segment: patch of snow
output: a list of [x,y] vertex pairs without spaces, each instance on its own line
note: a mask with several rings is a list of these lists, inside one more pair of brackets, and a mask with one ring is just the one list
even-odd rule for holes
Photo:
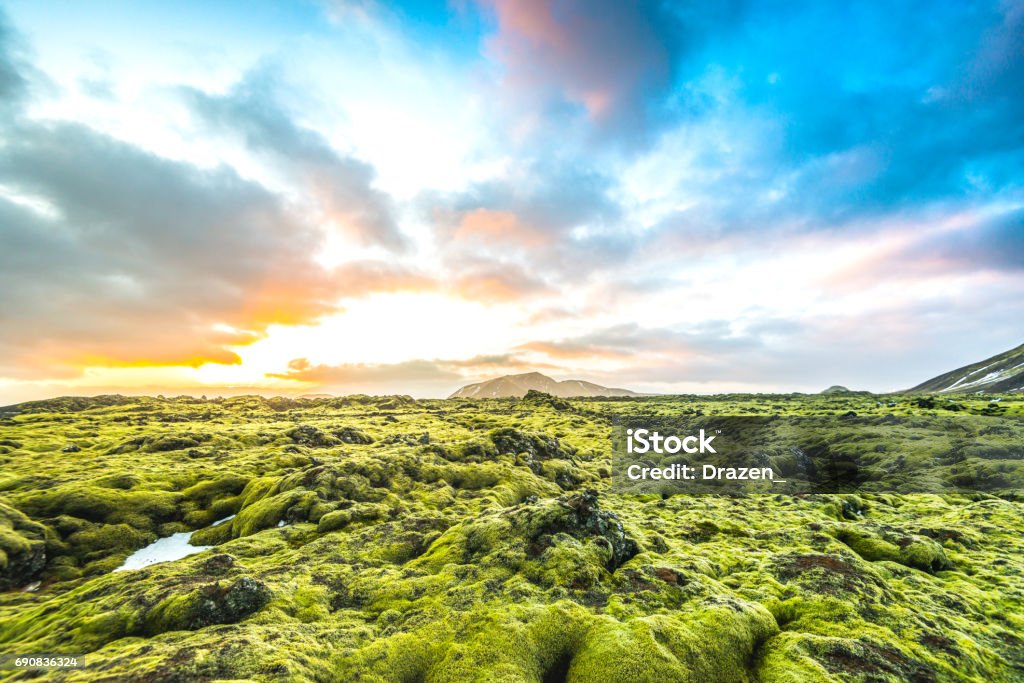
[[[180,559],[209,549],[215,546],[195,546],[188,543],[193,531],[175,533],[170,536],[158,539],[149,545],[136,551],[126,558],[124,564],[113,571],[133,570],[140,569],[155,564]],[[235,518],[235,513],[212,523],[210,527],[216,526]]]
[[113,571],[120,571],[141,569],[155,564],[180,559],[209,549],[215,546],[193,546],[188,542],[193,532],[187,531],[178,533],[159,539],[147,546],[136,551],[125,559],[124,564]]
[[[962,388],[974,387],[980,385],[991,383],[1003,376],[1005,371],[1001,370],[991,372],[979,379],[973,380],[962,385]],[[946,392],[950,391],[959,385],[966,377],[960,380],[956,383],[945,389],[941,390],[942,392]]]
[[955,383],[941,390],[941,392],[945,392],[953,390],[955,388],[965,381],[970,375],[965,375],[965,376],[956,381]]

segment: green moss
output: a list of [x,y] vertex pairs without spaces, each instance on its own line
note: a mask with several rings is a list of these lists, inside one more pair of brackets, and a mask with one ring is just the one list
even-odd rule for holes
[[318,522],[318,533],[327,533],[345,528],[351,521],[351,513],[347,510],[337,510],[323,515]]
[[284,521],[286,511],[301,498],[301,492],[294,490],[264,498],[245,506],[232,522],[232,531],[234,536],[246,536],[261,530],[277,526],[279,522]]
[[[889,414],[905,415],[923,456],[984,484],[1011,476],[1024,430],[1007,415],[1024,415],[1024,397],[1009,397],[1000,416],[985,414],[986,401],[957,400],[969,431],[955,443],[937,431],[932,411],[897,396],[892,407],[869,396],[803,397],[795,395],[515,401],[413,401],[404,398],[264,399],[257,397],[55,401],[27,409],[4,424],[4,438],[20,444],[3,454],[0,511],[0,545],[9,560],[31,546],[43,551],[38,593],[0,592],[0,651],[87,653],[89,669],[62,675],[63,680],[535,681],[691,680],[696,681],[1017,681],[1024,671],[1024,505],[1019,496],[860,493],[837,496],[624,496],[609,487],[611,418],[621,415],[856,414],[882,420]],[[161,535],[193,529],[192,542],[218,548],[132,572],[112,572],[130,550]],[[838,430],[821,441],[874,472],[897,472],[901,455],[871,436]],[[83,447],[80,453],[60,452],[70,441]]]
[[948,569],[953,566],[940,545],[932,539],[914,534],[908,534],[890,531],[881,535],[873,533],[868,529],[849,525],[842,525],[835,530],[836,537],[856,552],[863,558],[870,561],[889,561],[930,572]]
[[46,530],[44,526],[33,521],[21,512],[11,507],[0,504],[0,590],[9,590],[27,584],[38,576],[46,563]]

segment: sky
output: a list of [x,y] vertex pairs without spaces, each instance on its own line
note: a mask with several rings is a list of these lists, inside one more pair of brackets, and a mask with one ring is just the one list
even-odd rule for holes
[[397,393],[432,398],[485,378],[530,370],[655,393],[813,392],[834,384],[875,391],[895,391],[1024,343],[1024,2],[745,2],[683,3],[559,0],[132,2],[77,3],[0,0],[0,404],[66,394],[145,393],[173,395]]

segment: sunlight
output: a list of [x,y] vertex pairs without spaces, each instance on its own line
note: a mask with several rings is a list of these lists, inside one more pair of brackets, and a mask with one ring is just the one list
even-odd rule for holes
[[499,353],[506,349],[520,313],[516,306],[489,306],[437,294],[398,293],[377,295],[346,303],[346,311],[322,319],[319,325],[271,326],[265,338],[249,346],[233,349],[243,358],[239,366],[208,364],[197,369],[196,376],[201,382],[211,384],[265,382],[267,373],[285,372],[290,360],[305,358],[312,364],[338,365],[348,363],[388,364],[423,358],[468,358],[478,354]]

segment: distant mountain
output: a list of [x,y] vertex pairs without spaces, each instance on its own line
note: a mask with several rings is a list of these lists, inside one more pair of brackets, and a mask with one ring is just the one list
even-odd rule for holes
[[486,381],[465,386],[452,394],[449,398],[487,398],[522,397],[530,390],[539,391],[563,398],[571,397],[614,396],[639,396],[640,394],[625,389],[609,388],[581,380],[571,380],[557,381],[540,373],[532,372],[521,374],[504,376]]
[[963,393],[983,392],[988,393],[1005,393],[1013,391],[1024,391],[1024,344],[1013,349],[979,362],[945,373],[914,387],[911,392]]
[[843,394],[854,393],[851,390],[844,386],[840,385],[833,385],[819,393],[824,395]]

